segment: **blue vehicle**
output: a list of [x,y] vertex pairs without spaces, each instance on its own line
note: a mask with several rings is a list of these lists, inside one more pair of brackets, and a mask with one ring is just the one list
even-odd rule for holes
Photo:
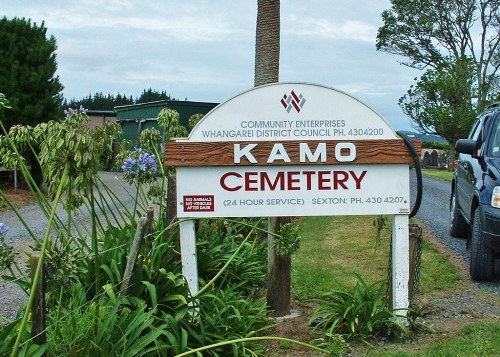
[[487,108],[477,119],[467,139],[458,140],[455,147],[459,154],[452,184],[452,189],[450,201],[450,235],[454,237],[467,238],[467,244],[470,254],[470,277],[475,280],[488,281],[493,278],[495,258],[500,255],[500,103],[495,103]]

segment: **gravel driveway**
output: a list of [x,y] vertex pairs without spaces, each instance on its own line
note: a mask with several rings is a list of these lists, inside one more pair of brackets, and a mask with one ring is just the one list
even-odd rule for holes
[[[16,311],[19,309],[26,296],[22,290],[16,285],[12,283],[7,283],[0,278],[0,323],[15,318]],[[16,215],[12,211],[0,213],[0,222],[4,223],[10,228],[5,240],[8,243],[13,246],[16,251],[31,251],[29,246],[33,241],[29,233]],[[124,204],[131,208],[133,203],[133,193],[127,192],[128,190],[134,191],[134,186],[130,186],[124,181],[121,173],[105,172],[101,172],[100,177],[105,184],[112,188],[114,192]],[[37,237],[43,237],[48,223],[47,219],[37,204],[33,204],[19,209],[20,216],[26,221],[30,228]],[[90,213],[84,210],[76,213],[74,219],[82,226],[90,227]],[[63,221],[67,221],[67,215],[62,206],[60,204],[57,209],[57,214]],[[20,255],[20,260],[24,261],[24,255]],[[0,272],[0,274],[5,274],[5,272]]]

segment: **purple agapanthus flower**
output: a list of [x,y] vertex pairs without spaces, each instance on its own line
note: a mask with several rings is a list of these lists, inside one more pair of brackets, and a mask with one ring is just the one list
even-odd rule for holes
[[154,175],[157,171],[157,165],[156,161],[155,156],[154,154],[145,153],[141,153],[139,156],[139,165],[140,171],[144,173],[148,173],[148,171]]
[[126,173],[131,173],[135,172],[135,168],[137,160],[133,158],[130,157],[126,159],[122,167],[122,170]]
[[8,233],[9,229],[9,228],[6,224],[2,223],[0,223],[0,236],[4,236]]
[[156,159],[155,155],[145,152],[141,149],[136,150],[138,151],[133,152],[131,156],[126,159],[125,160],[122,166],[122,169],[125,174],[126,179],[130,181],[137,179],[142,180],[150,180],[157,174],[158,170]]

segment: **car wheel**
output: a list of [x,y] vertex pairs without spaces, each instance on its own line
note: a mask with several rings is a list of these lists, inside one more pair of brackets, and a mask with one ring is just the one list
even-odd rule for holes
[[453,237],[462,238],[466,238],[468,233],[468,227],[467,223],[462,215],[458,209],[456,199],[456,189],[452,193],[450,200],[450,227],[449,234]]
[[489,281],[492,279],[494,270],[494,257],[493,250],[486,245],[484,237],[482,233],[482,224],[480,216],[480,209],[479,207],[475,210],[473,218],[471,234],[470,267],[470,274],[472,279],[475,280]]

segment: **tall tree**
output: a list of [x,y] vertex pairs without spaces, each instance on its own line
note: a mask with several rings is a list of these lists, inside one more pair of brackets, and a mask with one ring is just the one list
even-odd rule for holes
[[136,103],[144,103],[162,100],[171,100],[171,99],[170,95],[167,95],[166,91],[159,92],[150,88],[148,90],[144,89],[141,95],[137,98]]
[[69,102],[65,100],[63,104],[63,108],[78,108],[82,105],[85,109],[98,110],[113,110],[114,106],[129,105],[135,103],[132,96],[128,97],[119,93],[116,95],[108,93],[109,94],[105,95],[101,92],[97,92],[93,95],[89,94],[88,97],[85,97],[79,100],[73,98]]
[[62,97],[60,93],[63,87],[55,74],[57,67],[55,51],[57,47],[55,38],[51,36],[47,39],[47,30],[43,23],[39,26],[29,20],[16,18],[10,19],[3,17],[0,21],[0,89],[9,99],[12,109],[0,114],[3,124],[8,128],[15,124],[33,125],[56,117],[60,106]]
[[[258,0],[258,7],[256,31],[255,64],[255,75],[254,86],[278,82],[279,78],[280,31],[280,0]],[[290,313],[291,287],[291,255],[279,255],[274,248],[274,236],[269,234],[268,241],[268,271],[267,304],[272,311],[274,316],[283,316]],[[291,221],[291,217],[274,217],[269,219],[269,230],[278,234],[281,226]]]
[[255,73],[254,86],[271,83],[278,82],[279,78],[280,33],[280,0],[258,0],[257,24],[256,29],[255,64]]
[[[473,62],[469,59],[464,58],[450,64],[444,63],[433,69],[427,70],[417,83],[408,90],[406,95],[400,99],[399,104],[403,110],[414,122],[421,132],[440,135],[445,138],[451,143],[455,143],[457,139],[465,137],[474,122],[477,113],[473,105],[473,98],[475,91]],[[455,145],[451,145],[452,150]]]
[[492,99],[498,89],[500,61],[500,0],[391,0],[391,9],[382,12],[383,25],[378,31],[376,46],[378,50],[403,56],[407,59],[403,64],[416,69],[430,68],[435,70],[445,64],[452,65],[462,59],[467,58],[472,59],[476,89],[474,104],[478,111],[482,110],[488,101]]

